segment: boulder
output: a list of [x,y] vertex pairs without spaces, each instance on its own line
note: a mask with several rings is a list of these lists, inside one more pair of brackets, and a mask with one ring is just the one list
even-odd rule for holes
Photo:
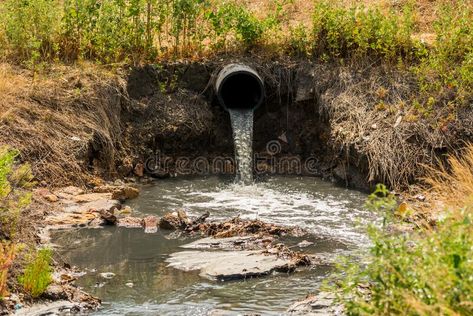
[[75,195],[83,194],[85,192],[81,188],[73,186],[69,186],[64,188],[63,188],[58,191],[60,193],[76,196]]
[[166,213],[161,219],[159,223],[159,227],[163,229],[171,230],[175,230],[181,228],[182,223],[180,219],[177,214],[173,213]]
[[108,193],[90,193],[86,194],[82,194],[74,196],[72,200],[77,203],[83,203],[92,202],[100,200],[103,200],[112,199],[112,194]]
[[116,186],[104,185],[106,186],[101,186],[94,189],[94,192],[104,194],[104,193],[111,194],[111,199],[121,200],[133,199],[139,196],[139,189],[133,187],[124,185]]
[[99,213],[103,210],[110,211],[115,208],[120,210],[121,206],[121,202],[117,200],[105,199],[100,199],[102,200],[97,200],[85,203],[79,204],[71,204],[64,208],[64,213],[83,213],[87,212],[91,210],[95,211]]
[[311,295],[307,296],[304,300],[295,303],[287,309],[287,314],[292,315],[307,315],[311,316],[334,315],[345,315],[343,306],[335,301],[336,297],[333,293],[325,292],[321,292],[316,295]]
[[139,190],[136,188],[128,186],[118,188],[112,192],[112,198],[115,199],[122,200],[133,199],[139,196]]
[[58,202],[59,198],[56,195],[52,194],[48,194],[44,196],[45,199],[50,202]]

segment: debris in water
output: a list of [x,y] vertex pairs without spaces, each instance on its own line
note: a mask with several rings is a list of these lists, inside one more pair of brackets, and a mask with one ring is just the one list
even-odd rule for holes
[[100,276],[106,279],[112,279],[115,275],[114,273],[110,272],[103,272],[105,273],[100,273]]
[[305,240],[304,240],[297,244],[298,247],[303,248],[307,247],[315,243]]

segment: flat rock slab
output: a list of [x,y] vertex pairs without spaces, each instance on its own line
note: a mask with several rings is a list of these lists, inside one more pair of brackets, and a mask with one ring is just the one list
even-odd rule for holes
[[328,315],[341,316],[345,315],[344,311],[344,307],[340,303],[336,302],[336,298],[335,294],[327,292],[321,292],[318,294],[309,296],[302,301],[294,303],[287,311],[287,315],[294,315],[317,316],[326,316]]
[[208,249],[231,250],[251,250],[260,249],[264,248],[264,245],[271,243],[274,239],[271,237],[260,238],[255,236],[239,236],[235,237],[221,238],[216,238],[210,237],[199,239],[195,241],[180,247],[190,249]]
[[268,275],[274,272],[292,272],[295,268],[288,259],[283,259],[279,258],[275,255],[267,255],[260,251],[252,251],[185,251],[172,254],[167,260],[170,267],[186,271],[200,271],[200,276],[208,279],[224,281],[256,277]]

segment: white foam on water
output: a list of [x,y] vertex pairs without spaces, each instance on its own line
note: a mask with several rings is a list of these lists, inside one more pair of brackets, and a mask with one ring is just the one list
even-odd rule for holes
[[356,222],[365,222],[370,218],[369,213],[360,204],[357,208],[353,207],[353,201],[344,200],[339,196],[324,195],[274,187],[266,182],[257,184],[247,185],[234,184],[225,186],[212,191],[194,191],[186,193],[189,198],[182,201],[185,208],[196,214],[203,210],[210,210],[213,219],[226,219],[230,216],[240,215],[243,219],[258,219],[277,224],[301,227],[319,235],[325,235],[349,242],[357,242],[366,241],[366,235],[357,227]]

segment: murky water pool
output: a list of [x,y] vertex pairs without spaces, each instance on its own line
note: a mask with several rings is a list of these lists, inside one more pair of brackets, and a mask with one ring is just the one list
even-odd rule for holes
[[[311,268],[292,274],[280,274],[263,278],[228,282],[210,281],[199,277],[197,273],[181,271],[168,267],[165,261],[171,253],[184,250],[178,247],[192,240],[168,231],[160,231],[155,234],[144,234],[143,229],[126,229],[111,227],[102,229],[88,229],[56,232],[53,237],[59,251],[66,261],[85,270],[87,274],[77,281],[80,286],[103,300],[103,307],[95,314],[100,315],[241,315],[251,313],[266,315],[281,315],[294,302],[317,290],[322,281],[331,271],[326,267]],[[310,237],[288,239],[284,242],[294,246],[303,239],[313,242],[305,251],[331,257],[354,250],[368,242],[358,223],[374,220],[372,214],[362,208],[366,196],[361,193],[337,187],[330,183],[314,178],[288,177],[271,177],[249,186],[234,185],[231,178],[215,177],[201,178],[178,178],[163,180],[142,187],[140,197],[128,203],[139,213],[160,215],[179,208],[185,208],[190,215],[198,215],[207,210],[211,213],[211,219],[224,219],[239,215],[243,218],[258,218],[269,222],[303,227],[312,233]],[[116,275],[108,280],[99,274],[110,271]]]

